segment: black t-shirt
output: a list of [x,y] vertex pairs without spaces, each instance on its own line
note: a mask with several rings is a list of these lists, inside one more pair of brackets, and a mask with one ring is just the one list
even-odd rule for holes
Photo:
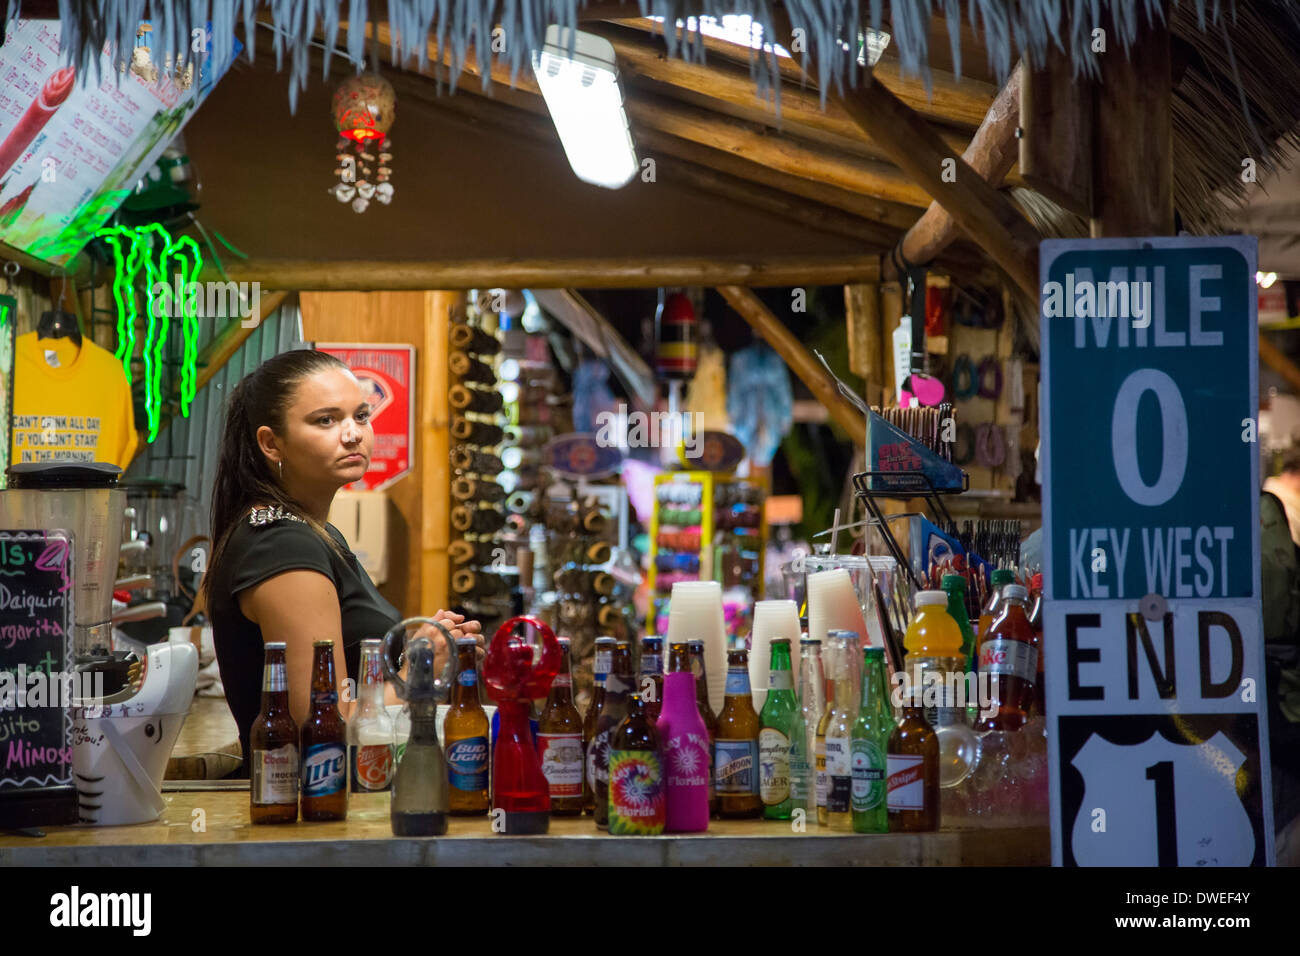
[[[268,519],[265,509],[253,511],[233,529],[209,585],[208,608],[214,631],[214,644],[228,704],[237,724],[247,772],[250,728],[260,709],[265,643],[259,626],[245,617],[238,606],[238,593],[280,573],[292,570],[315,570],[332,580],[338,593],[341,614],[343,646],[348,675],[355,680],[358,674],[360,641],[381,637],[402,618],[398,610],[382,597],[336,527],[326,525],[327,532],[339,543],[341,554],[335,552],[305,521],[286,515]],[[292,688],[293,694],[307,694],[307,688]]]

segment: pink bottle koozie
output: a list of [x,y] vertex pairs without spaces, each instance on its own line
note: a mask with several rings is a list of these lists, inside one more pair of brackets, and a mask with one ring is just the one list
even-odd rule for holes
[[666,798],[666,831],[671,832],[701,832],[707,830],[709,819],[708,781],[712,757],[706,726],[698,708],[694,675],[689,672],[671,672],[665,675],[662,710],[656,725],[660,737]]

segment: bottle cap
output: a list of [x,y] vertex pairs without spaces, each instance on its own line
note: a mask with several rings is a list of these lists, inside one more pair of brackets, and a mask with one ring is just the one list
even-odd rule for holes
[[940,605],[946,607],[949,600],[948,594],[944,591],[940,590],[924,590],[916,593],[915,598],[915,604],[917,608],[929,605]]
[[656,636],[647,636],[642,639],[642,647],[658,650],[662,648],[663,644],[663,638]]
[[884,655],[884,649],[880,647],[867,647],[863,649],[864,659],[883,659]]
[[991,580],[994,587],[1010,583],[1015,580],[1015,572],[1009,569],[998,569],[993,571]]
[[596,637],[595,644],[603,646],[613,645],[615,641],[614,637],[605,636],[601,637]]
[[477,644],[477,639],[473,637],[460,637],[455,639],[456,647],[463,647],[472,646]]
[[285,650],[287,646],[286,642],[264,642],[264,648],[267,650]]
[[570,645],[571,643],[571,638],[566,636],[557,636],[557,641],[561,646]]
[[804,646],[818,646],[822,643],[820,639],[805,636],[800,639],[800,644]]
[[1004,599],[1017,599],[1023,601],[1028,600],[1028,591],[1024,586],[1016,584],[1008,584],[1005,588],[1003,593]]
[[859,638],[858,632],[842,629],[828,629],[827,634],[827,639],[850,640],[856,643]]
[[966,588],[966,581],[965,577],[959,574],[946,574],[942,576],[941,585],[944,591],[951,589],[958,589],[964,591]]
[[773,638],[770,640],[770,644],[784,644],[788,646],[792,642],[787,638]]

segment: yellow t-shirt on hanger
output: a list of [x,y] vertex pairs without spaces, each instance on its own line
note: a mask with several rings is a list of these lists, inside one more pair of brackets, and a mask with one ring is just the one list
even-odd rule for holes
[[125,469],[134,455],[138,443],[130,387],[122,366],[111,353],[84,337],[80,349],[68,338],[38,339],[35,331],[17,337],[14,382],[14,417],[12,463],[64,460],[109,462]]

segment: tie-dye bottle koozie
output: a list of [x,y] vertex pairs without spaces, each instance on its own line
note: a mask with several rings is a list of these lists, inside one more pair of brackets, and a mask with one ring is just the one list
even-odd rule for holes
[[652,750],[611,750],[609,758],[609,832],[613,834],[634,835],[658,835],[664,832],[666,820],[662,767],[658,753]]

